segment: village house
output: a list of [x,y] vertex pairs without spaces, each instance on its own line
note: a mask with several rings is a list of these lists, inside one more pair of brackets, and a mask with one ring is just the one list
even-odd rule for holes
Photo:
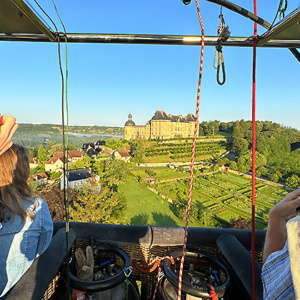
[[84,153],[85,153],[92,156],[92,155],[96,155],[96,152],[94,143],[84,143],[82,148],[83,148]]
[[106,147],[103,147],[101,151],[97,154],[97,159],[106,159],[110,158],[112,153],[114,150],[111,149]]
[[64,163],[75,163],[79,160],[83,158],[83,152],[78,150],[69,150],[68,153],[68,158],[66,152],[65,162],[63,156],[63,152],[55,152],[52,158],[45,163],[45,171],[54,172],[62,172]]
[[[83,152],[79,150],[69,150],[68,153],[68,158],[69,162],[74,163],[79,160],[83,157]],[[55,152],[53,156],[54,157],[62,158],[63,156],[63,152]],[[67,152],[66,155],[67,157]]]
[[39,162],[40,161],[36,158],[30,158],[29,161],[29,165],[31,169],[36,168],[38,166]]
[[45,163],[45,171],[52,172],[61,172],[63,171],[63,167],[64,163],[67,163],[67,158],[63,159],[63,157],[53,157]]
[[113,159],[122,160],[126,162],[130,162],[130,159],[131,157],[128,152],[124,149],[120,149],[118,150],[114,150],[114,151],[110,153],[110,159]]
[[104,141],[100,141],[100,140],[94,143],[84,143],[82,148],[83,148],[84,153],[85,153],[91,156],[97,155],[97,153],[98,153],[105,148],[105,144]]
[[[92,176],[91,169],[89,168],[86,168],[82,169],[72,170],[68,171],[68,186],[73,189],[76,187],[79,189],[82,189],[83,185],[87,185],[89,184],[89,180]],[[60,186],[62,190],[64,189],[64,185],[65,179],[63,175],[63,173],[60,178],[61,180]],[[101,176],[95,175],[95,180],[99,183],[100,177]],[[100,192],[100,188],[99,186],[99,190]]]
[[41,172],[41,173],[34,174],[29,176],[29,180],[30,179],[36,182],[37,182],[38,186],[44,185],[47,184],[48,177],[46,173],[45,172]]

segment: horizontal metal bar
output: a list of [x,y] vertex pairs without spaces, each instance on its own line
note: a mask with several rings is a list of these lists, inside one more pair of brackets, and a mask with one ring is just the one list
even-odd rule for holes
[[[164,35],[136,34],[92,34],[68,33],[67,38],[69,43],[103,43],[126,44],[141,44],[164,45],[176,45],[197,46],[201,45],[201,36]],[[0,34],[0,41],[12,41],[35,42],[50,42],[46,36],[41,34],[14,34],[10,35]],[[261,47],[286,48],[300,48],[300,40],[277,40],[270,40]],[[227,41],[222,44],[222,46],[253,47],[252,37],[230,37]],[[218,38],[217,36],[205,36],[205,46],[216,46]],[[64,35],[60,33],[60,41],[64,43]]]

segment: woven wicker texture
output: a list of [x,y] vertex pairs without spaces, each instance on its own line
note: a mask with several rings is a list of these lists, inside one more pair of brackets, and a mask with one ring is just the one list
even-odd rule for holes
[[[127,245],[115,243],[113,245],[118,247],[128,253],[131,259],[135,259],[139,261],[147,262],[150,266],[154,261],[172,253],[173,252],[178,250],[182,250],[182,246],[151,246],[142,244],[140,245]],[[144,274],[142,273],[133,266],[133,274],[134,279],[141,282],[141,299],[146,300],[152,299],[153,290],[155,285],[157,273],[157,268],[152,273]],[[53,280],[46,291],[42,300],[47,300],[51,298],[55,291],[58,285],[58,281],[60,277],[60,272]],[[188,250],[191,251],[202,251],[210,254],[215,256],[218,255],[222,255],[218,247],[189,247]],[[84,241],[76,241],[72,246],[71,253],[74,253],[77,248],[84,248],[91,243]],[[256,251],[255,255],[258,262],[261,263],[262,259],[262,251]]]

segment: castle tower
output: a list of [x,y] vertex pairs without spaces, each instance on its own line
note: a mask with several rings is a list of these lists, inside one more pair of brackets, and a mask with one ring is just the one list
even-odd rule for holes
[[132,120],[132,116],[130,113],[128,116],[128,120],[126,121],[125,126],[135,126],[135,124]]
[[134,138],[135,135],[136,137],[136,128],[134,121],[132,119],[132,115],[130,114],[128,115],[128,119],[125,123],[124,130],[124,139],[129,140]]

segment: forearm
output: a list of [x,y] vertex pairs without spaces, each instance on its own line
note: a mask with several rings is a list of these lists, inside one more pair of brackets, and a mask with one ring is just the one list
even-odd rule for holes
[[268,226],[265,243],[263,254],[263,264],[270,254],[276,251],[283,249],[285,243],[287,239],[287,235],[286,224],[290,219],[296,215],[297,209],[300,205],[300,188],[288,194],[282,201],[281,201],[274,206],[270,212]]
[[263,253],[263,264],[267,260],[268,256],[272,253],[279,250],[282,250],[287,239],[286,221],[283,219],[279,219],[275,217],[270,214],[269,219],[264,248]]

